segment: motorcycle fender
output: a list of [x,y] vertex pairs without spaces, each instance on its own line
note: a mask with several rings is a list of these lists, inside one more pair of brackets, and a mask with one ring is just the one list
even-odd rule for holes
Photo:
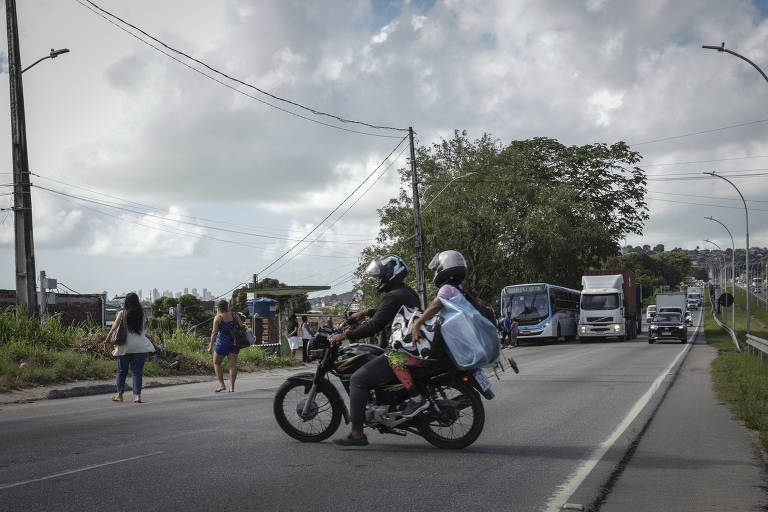
[[[310,372],[303,372],[292,376],[287,379],[290,382],[304,383],[306,392],[308,392],[311,387],[315,377],[315,374]],[[333,393],[340,403],[341,403],[343,416],[346,424],[350,424],[350,417],[348,409],[341,395],[338,390],[328,379],[323,379],[328,386],[329,392]]]

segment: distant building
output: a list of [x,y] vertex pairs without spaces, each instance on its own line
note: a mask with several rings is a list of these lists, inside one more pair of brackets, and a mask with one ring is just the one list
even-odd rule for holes
[[192,295],[196,297],[199,297],[198,293],[197,288],[192,288]]

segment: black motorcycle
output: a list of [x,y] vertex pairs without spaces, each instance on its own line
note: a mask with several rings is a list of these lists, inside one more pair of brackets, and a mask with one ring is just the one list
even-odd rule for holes
[[[371,390],[365,413],[365,426],[383,433],[404,436],[408,433],[419,435],[438,448],[461,449],[470,445],[480,436],[485,422],[485,414],[481,395],[489,400],[494,397],[489,381],[482,370],[467,371],[458,369],[446,360],[428,360],[427,366],[411,369],[415,383],[430,400],[431,406],[414,417],[403,417],[400,413],[405,407],[408,397],[404,386],[397,380],[380,385]],[[327,339],[340,330],[323,327],[310,343],[311,358],[320,362],[315,373],[305,372],[289,377],[279,388],[274,399],[274,414],[279,425],[288,435],[302,442],[318,442],[327,439],[337,430],[343,417],[346,423],[350,422],[348,409],[338,389],[330,382],[328,374],[336,375],[349,395],[351,376],[357,369],[385,352],[380,346],[358,343],[347,346],[331,345]]]

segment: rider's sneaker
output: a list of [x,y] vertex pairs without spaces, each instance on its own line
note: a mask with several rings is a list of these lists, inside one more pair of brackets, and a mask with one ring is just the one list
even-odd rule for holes
[[369,444],[366,435],[362,434],[358,437],[351,433],[344,437],[335,439],[333,442],[338,445],[345,446],[365,446]]
[[404,417],[412,417],[416,415],[429,407],[430,403],[427,398],[422,397],[421,401],[416,401],[412,399],[409,399],[405,409],[402,411],[401,416]]

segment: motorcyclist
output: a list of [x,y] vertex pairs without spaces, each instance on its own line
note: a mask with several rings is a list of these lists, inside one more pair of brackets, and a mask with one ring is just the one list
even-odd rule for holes
[[[369,315],[372,319],[361,326],[333,336],[328,340],[332,343],[339,343],[345,339],[355,341],[369,337],[389,329],[394,318],[401,307],[417,308],[421,305],[417,293],[403,282],[408,272],[407,266],[399,256],[390,254],[372,260],[366,269],[366,274],[379,280],[376,288],[377,292],[385,294],[377,308],[352,314],[349,318],[357,320]],[[350,380],[350,403],[351,431],[346,437],[335,439],[334,443],[345,446],[364,446],[369,443],[363,431],[365,408],[371,388],[381,383],[387,382],[395,378],[385,353],[356,370]]]

